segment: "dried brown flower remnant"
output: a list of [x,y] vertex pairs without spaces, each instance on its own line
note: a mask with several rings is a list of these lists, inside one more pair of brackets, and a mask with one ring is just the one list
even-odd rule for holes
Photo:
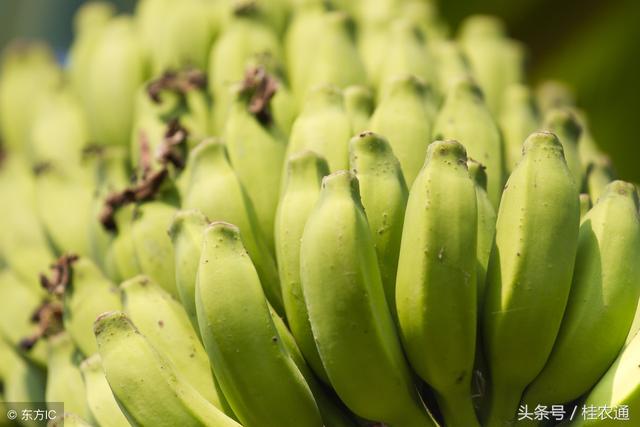
[[255,116],[261,123],[266,125],[272,123],[272,117],[270,109],[270,102],[277,91],[278,87],[278,83],[276,79],[269,75],[266,71],[264,67],[256,67],[248,70],[246,73],[240,89],[240,93],[248,98],[249,102],[248,107],[249,112]]
[[58,301],[46,301],[37,308],[31,317],[32,322],[37,323],[37,328],[35,332],[28,337],[24,338],[20,341],[19,346],[24,350],[30,350],[37,342],[41,338],[45,338],[56,334],[63,330],[63,309],[62,304]]
[[71,279],[71,270],[72,264],[78,260],[78,256],[74,254],[64,254],[55,263],[50,266],[50,269],[53,270],[52,274],[49,278],[43,273],[40,274],[40,282],[43,288],[45,288],[48,292],[57,296],[63,295]]
[[160,77],[150,82],[147,87],[147,92],[150,98],[156,103],[160,103],[161,99],[160,95],[162,91],[170,91],[184,95],[186,93],[192,90],[201,90],[205,88],[207,84],[207,79],[205,73],[197,69],[187,69],[178,72],[174,71],[167,71]]

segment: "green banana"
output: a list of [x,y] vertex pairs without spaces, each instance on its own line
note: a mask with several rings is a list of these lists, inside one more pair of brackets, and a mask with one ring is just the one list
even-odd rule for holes
[[127,427],[130,425],[120,409],[113,395],[105,376],[99,354],[95,354],[84,360],[80,365],[80,370],[83,378],[87,403],[92,417],[100,427]]
[[352,133],[355,134],[365,131],[368,127],[369,121],[374,109],[373,93],[368,87],[360,85],[352,85],[345,88],[343,93],[345,109],[351,121],[351,125]]
[[300,114],[294,122],[286,150],[286,158],[302,150],[310,150],[325,158],[331,171],[346,169],[349,162],[348,143],[353,133],[352,122],[346,110],[345,101],[342,91],[334,86],[323,85],[310,90]]
[[[385,37],[386,43],[384,58],[375,75],[370,77],[377,89],[379,98],[384,98],[392,82],[396,77],[409,74],[415,76],[430,86],[434,84],[436,80],[434,61],[430,51],[418,27],[407,19],[398,19],[391,23]],[[375,47],[380,50],[380,44]]]
[[[91,415],[85,399],[84,386],[79,367],[81,356],[71,338],[66,332],[62,332],[48,339],[49,351],[47,370],[47,377],[45,393],[45,398],[47,403],[58,402],[63,402],[65,411],[76,413],[83,417],[88,419]],[[48,409],[55,409],[55,407],[51,407]]]
[[459,41],[468,59],[474,76],[482,90],[488,107],[495,114],[500,113],[505,107],[502,103],[505,89],[511,84],[524,82],[524,66],[525,54],[523,46],[519,43],[507,37],[504,25],[498,18],[484,15],[476,15],[468,18],[462,23],[459,36]]
[[329,174],[329,167],[325,159],[312,151],[300,151],[290,156],[287,162],[286,175],[276,217],[275,230],[275,241],[278,269],[281,282],[284,306],[289,327],[296,341],[306,360],[315,373],[326,383],[329,381],[319,356],[314,339],[300,281],[300,240],[308,217],[319,196],[321,181],[324,176]]
[[351,139],[349,144],[350,160],[350,168],[358,179],[361,199],[363,207],[366,213],[369,227],[375,248],[386,301],[393,318],[397,320],[396,301],[396,274],[406,206],[409,192],[399,163],[386,139],[371,132],[363,132]]
[[562,143],[565,159],[574,179],[575,185],[580,188],[583,180],[582,171],[578,151],[578,143],[580,139],[581,127],[574,113],[566,109],[552,109],[545,113],[543,124],[544,129],[554,133]]
[[595,204],[598,200],[605,190],[607,185],[614,180],[614,175],[609,158],[604,155],[601,155],[591,163],[588,166],[586,172],[586,187],[591,199]]
[[[575,422],[568,424],[572,427],[602,427],[609,426],[630,425],[629,420],[634,420],[640,410],[640,368],[637,361],[640,356],[640,334],[637,334],[622,351],[615,361],[587,396],[583,404],[585,408],[595,408],[596,415],[593,419],[584,416],[578,417]],[[597,408],[605,407],[604,419],[600,419]],[[620,417],[622,413],[621,408],[625,405],[627,412],[627,419]],[[607,417],[614,417],[614,410],[620,418],[616,420]],[[609,408],[610,412],[608,414],[605,408]]]
[[447,40],[436,40],[431,47],[434,59],[436,74],[436,82],[439,93],[446,94],[450,89],[458,80],[471,78],[471,71],[468,62],[459,45],[453,41]]
[[82,98],[92,138],[95,143],[103,145],[127,145],[131,131],[136,91],[145,78],[146,72],[142,48],[132,20],[126,17],[118,17],[109,21],[99,35],[88,59],[86,82]]
[[577,245],[579,214],[578,190],[564,159],[562,145],[555,135],[547,132],[535,132],[524,142],[523,157],[507,181],[498,212],[495,245],[489,261],[484,307],[481,322],[484,351],[489,368],[492,387],[485,426],[500,427],[514,419],[523,390],[541,371],[551,351],[559,329],[569,293]]
[[540,115],[532,93],[528,87],[520,83],[516,83],[506,87],[504,91],[501,113],[499,117],[499,124],[503,135],[505,150],[506,170],[511,171],[514,169],[521,157],[523,143],[528,136],[539,128],[540,124]]
[[85,355],[91,355],[97,351],[95,340],[92,328],[93,321],[103,312],[120,309],[121,305],[118,290],[112,282],[107,279],[97,266],[89,258],[81,257],[71,266],[71,280],[64,293],[64,303],[63,320],[65,329],[76,344],[79,350]]
[[197,335],[193,329],[184,308],[167,292],[156,283],[145,276],[137,276],[124,282],[121,286],[123,297],[124,311],[136,327],[156,350],[169,360],[186,381],[208,401],[217,407],[221,408],[220,398],[216,389],[206,353]]
[[478,289],[477,295],[478,305],[478,313],[482,309],[484,298],[486,274],[491,252],[494,244],[496,225],[496,211],[490,201],[486,191],[487,179],[484,166],[472,159],[467,160],[467,167],[470,175],[474,181],[476,193],[477,219],[477,227],[478,231],[476,253],[478,269],[478,277],[477,281]]
[[109,312],[101,315],[94,324],[94,330],[106,378],[119,406],[131,424],[136,426],[163,427],[185,426],[240,427],[240,425],[224,414],[204,398],[186,382],[171,362],[157,351],[122,312]]
[[309,217],[303,233],[301,247],[301,282],[313,333],[321,359],[331,383],[341,400],[358,416],[387,423],[391,426],[431,426],[435,425],[418,394],[400,346],[393,319],[386,302],[373,241],[360,199],[357,178],[351,172],[339,171],[324,178],[319,199]]
[[[262,93],[262,85],[269,85],[272,78],[264,74],[264,69],[256,69],[256,74],[251,76],[249,84],[239,92],[228,114],[224,131],[224,138],[230,160],[240,181],[246,190],[253,203],[258,221],[270,249],[274,247],[273,230],[278,198],[287,142],[285,136],[269,115],[270,94]],[[252,111],[254,104],[265,101],[264,109]]]
[[542,82],[536,87],[535,92],[536,99],[540,110],[544,113],[557,108],[574,107],[576,103],[574,91],[568,85],[562,82],[554,80],[547,80]]
[[[125,280],[141,273],[141,268],[136,255],[131,228],[132,230],[133,219],[136,213],[136,205],[128,205],[120,208],[115,214],[115,220],[118,231],[108,249],[108,258],[113,260],[114,265],[118,281]],[[117,278],[111,277],[112,281]]]
[[245,426],[279,427],[288,425],[303,426],[322,426],[322,421],[315,401],[307,383],[282,343],[274,323],[256,271],[243,245],[238,228],[228,223],[214,221],[205,231],[196,288],[196,304],[202,338],[216,376],[227,399],[234,412]]
[[[620,352],[629,331],[640,295],[640,219],[638,198],[633,184],[615,180],[606,187],[602,196],[581,222],[571,291],[560,329],[550,356],[541,372],[527,388],[522,400],[532,407],[570,402],[589,390],[604,373]],[[588,354],[590,357],[576,358],[576,354]]]
[[592,206],[592,202],[590,197],[589,194],[583,193],[581,193],[579,197],[580,197],[579,202],[580,200],[580,222],[582,222],[582,220],[591,208]]
[[0,67],[0,130],[4,145],[13,152],[28,155],[28,143],[33,122],[43,103],[61,83],[61,72],[49,47],[43,44],[17,41],[7,45],[2,56]]
[[[191,152],[186,169],[183,173],[179,186],[182,191],[182,209],[199,209],[210,220],[230,222],[239,227],[242,233],[243,243],[256,267],[265,293],[270,302],[278,313],[284,313],[282,297],[276,264],[258,224],[252,203],[244,189],[236,173],[232,168],[229,162],[224,144],[211,140],[205,140]],[[222,194],[226,197],[211,197]]]
[[[35,290],[10,270],[2,270],[0,274],[0,301],[6,301],[11,303],[6,304],[0,312],[0,338],[18,350],[22,340],[33,335],[37,328],[32,319],[34,314],[41,305],[44,298],[44,294],[41,289]],[[22,352],[27,359],[41,367],[46,367],[47,349],[45,340],[38,340],[33,347],[26,351]]]
[[369,125],[370,130],[384,136],[388,140],[395,155],[399,161],[408,187],[410,187],[422,166],[431,137],[436,109],[435,100],[430,88],[414,76],[407,76],[395,79],[390,87],[386,97],[381,99],[374,112]]
[[460,80],[452,86],[447,94],[443,105],[437,116],[433,129],[433,139],[442,140],[448,139],[457,140],[465,146],[468,156],[482,163],[487,168],[487,192],[494,207],[498,206],[503,188],[504,176],[504,159],[503,144],[500,131],[487,106],[483,100],[482,92],[475,84],[468,80]]
[[475,355],[477,310],[477,264],[476,251],[478,231],[475,184],[468,173],[466,151],[458,141],[435,141],[429,145],[425,164],[411,188],[407,205],[399,257],[396,287],[396,300],[400,334],[410,363],[419,376],[432,386],[447,426],[456,427],[479,426],[471,400],[471,382]]
[[175,280],[181,302],[195,332],[199,338],[200,334],[195,303],[195,287],[204,230],[209,221],[199,210],[192,209],[188,210],[181,210],[176,213],[169,229],[169,234],[173,243],[175,270],[176,274]]
[[[140,267],[140,272],[147,275],[171,295],[178,298],[178,292],[176,286],[172,244],[167,232],[177,209],[173,205],[159,201],[144,203],[136,207],[131,230],[132,240],[136,258]],[[124,275],[125,279],[130,278]]]

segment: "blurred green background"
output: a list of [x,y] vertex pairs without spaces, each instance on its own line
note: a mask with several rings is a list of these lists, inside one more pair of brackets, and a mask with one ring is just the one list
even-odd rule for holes
[[[465,16],[474,13],[488,13],[498,15],[504,19],[513,37],[524,42],[530,51],[530,79],[533,84],[546,78],[556,78],[568,82],[574,89],[579,103],[588,113],[595,138],[601,147],[611,155],[619,176],[627,180],[640,181],[640,141],[636,141],[640,124],[640,0],[440,0],[441,12],[454,30]],[[13,37],[39,38],[48,40],[61,56],[71,41],[72,15],[83,0],[0,0],[0,49]],[[112,0],[122,12],[132,10],[136,0]]]

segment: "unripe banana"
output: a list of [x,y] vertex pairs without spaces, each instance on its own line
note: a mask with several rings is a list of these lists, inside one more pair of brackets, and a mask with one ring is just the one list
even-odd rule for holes
[[[175,271],[172,244],[167,232],[176,211],[175,206],[159,201],[154,201],[137,205],[131,227],[131,232],[135,254],[141,272],[147,275],[173,296],[178,298],[178,293],[175,282]],[[131,276],[124,276],[125,280]]]
[[446,94],[450,89],[458,80],[471,78],[471,71],[467,60],[458,44],[453,41],[447,40],[437,40],[431,48],[436,66],[436,83],[439,93]]
[[214,221],[205,231],[196,288],[196,303],[202,338],[217,378],[227,400],[242,424],[248,427],[280,427],[285,425],[306,426],[322,426],[322,421],[311,391],[299,370],[285,349],[274,324],[256,271],[242,243],[238,228],[228,223]]
[[[0,378],[2,381],[5,402],[45,402],[46,373],[19,355],[5,340],[3,336],[0,336]],[[36,422],[31,422],[25,421],[22,425],[31,427],[37,425]],[[7,405],[10,410],[12,405]]]
[[400,16],[413,22],[420,30],[429,42],[434,41],[440,41],[445,39],[449,36],[449,32],[448,24],[444,21],[440,15],[439,7],[436,1],[432,0],[410,0],[406,1],[401,1],[398,7]]
[[301,151],[290,156],[287,162],[287,175],[284,181],[283,190],[276,217],[275,230],[275,238],[277,261],[282,290],[284,306],[289,327],[306,360],[317,375],[328,384],[328,378],[318,354],[312,331],[300,281],[300,240],[309,215],[319,196],[321,182],[323,177],[329,174],[329,167],[325,159],[311,151]]
[[402,352],[393,319],[386,303],[373,241],[360,199],[357,178],[351,172],[340,171],[324,178],[320,196],[305,226],[301,247],[301,276],[303,291],[309,314],[309,318],[320,356],[331,383],[342,401],[358,416],[387,423],[392,426],[435,426],[418,394]]
[[[278,313],[283,313],[282,297],[276,264],[266,243],[256,217],[252,203],[245,191],[238,177],[229,163],[224,144],[210,140],[206,140],[193,150],[190,155],[187,167],[181,178],[182,200],[182,207],[186,209],[198,209],[208,218],[213,221],[226,221],[234,224],[240,228],[244,245],[258,271],[265,294]],[[224,198],[218,196],[224,194]]]
[[246,95],[241,93],[234,102],[228,115],[224,132],[224,138],[230,161],[236,171],[238,177],[253,203],[258,221],[269,248],[274,249],[273,230],[280,188],[280,183],[287,144],[285,136],[271,119],[262,120],[259,113],[255,115],[248,110],[250,100],[246,99]]
[[476,193],[477,219],[477,229],[478,229],[476,253],[478,269],[478,277],[477,281],[478,289],[477,297],[479,314],[483,306],[486,276],[487,269],[492,248],[494,243],[496,226],[496,211],[490,201],[486,191],[487,179],[484,166],[472,159],[468,159],[467,164],[470,175],[474,181]]
[[564,109],[553,109],[545,113],[543,127],[544,129],[554,133],[562,143],[565,159],[574,179],[575,185],[579,188],[581,187],[583,178],[578,151],[578,144],[581,132],[581,127],[575,115],[570,110]]
[[[415,76],[432,87],[436,80],[434,62],[431,53],[427,46],[423,36],[417,26],[407,19],[398,19],[390,24],[385,36],[387,45],[382,49],[385,51],[383,59],[371,80],[376,85],[379,99],[384,98],[394,79],[400,76],[409,74]],[[378,45],[374,47],[380,50],[382,46]]]
[[482,93],[478,87],[469,80],[459,80],[447,93],[444,104],[438,114],[433,129],[433,139],[450,139],[459,141],[466,149],[468,156],[482,163],[486,168],[488,178],[487,187],[487,192],[494,207],[498,207],[504,180],[504,161],[503,144],[499,129],[484,101]]
[[[70,337],[66,332],[62,332],[48,339],[49,353],[47,368],[47,380],[45,394],[46,402],[63,402],[65,411],[75,413],[87,419],[90,417],[90,412],[86,402],[83,382],[79,368],[81,360],[81,356]],[[55,409],[55,407],[49,407],[49,409]]]
[[519,43],[507,37],[503,22],[494,17],[483,15],[476,15],[468,18],[462,24],[460,32],[460,43],[468,59],[475,77],[484,94],[487,105],[493,113],[497,114],[503,110],[502,102],[505,89],[511,84],[524,82],[524,64],[525,54],[523,46]]
[[612,169],[610,160],[604,155],[602,155],[589,164],[586,171],[586,187],[591,199],[596,203],[605,190],[608,184],[613,181],[614,175]]
[[562,145],[554,134],[538,131],[529,136],[524,145],[522,159],[507,181],[498,212],[495,246],[490,258],[482,319],[484,350],[490,373],[492,387],[486,427],[501,427],[513,420],[523,390],[541,371],[551,351],[559,329],[569,293],[577,245],[579,214],[578,191],[563,156]]
[[346,169],[349,162],[348,143],[353,133],[352,122],[346,110],[344,97],[342,91],[334,86],[323,85],[310,90],[303,108],[293,125],[287,148],[286,158],[302,150],[310,150],[325,158],[331,171]]
[[[0,339],[5,340],[7,344],[19,349],[22,340],[33,335],[36,329],[32,317],[44,300],[44,294],[41,290],[36,291],[27,283],[10,270],[2,270],[0,274],[0,301],[8,302],[0,312]],[[47,351],[46,341],[38,340],[33,347],[22,353],[27,359],[41,367],[46,367]]]
[[109,312],[101,315],[93,325],[106,378],[119,406],[132,425],[147,427],[201,426],[218,427],[239,427],[240,425],[227,416],[207,401],[190,385],[186,382],[171,362],[158,352],[122,312]]
[[350,116],[352,133],[356,134],[366,130],[368,127],[369,121],[374,109],[374,104],[373,93],[368,87],[360,85],[347,86],[343,92],[345,107],[348,116]]
[[137,276],[124,282],[121,286],[125,312],[136,327],[156,350],[168,359],[185,380],[208,401],[217,407],[221,408],[220,399],[216,389],[206,353],[197,335],[193,329],[184,308],[167,292],[156,283],[145,276]]
[[81,362],[80,368],[85,387],[85,393],[87,401],[92,417],[100,427],[127,427],[130,425],[126,418],[120,409],[106,379],[99,354],[95,354]]
[[118,232],[109,246],[108,258],[113,260],[113,264],[117,273],[117,278],[121,281],[141,273],[141,267],[136,255],[134,243],[131,228],[132,230],[133,219],[136,213],[136,205],[128,205],[120,208],[115,214],[115,221],[117,225]]
[[198,337],[200,333],[195,304],[195,287],[204,230],[209,221],[199,210],[194,209],[190,210],[182,210],[177,212],[169,229],[169,234],[173,244],[176,276],[175,280],[181,302]]
[[592,207],[592,203],[591,199],[588,194],[584,193],[581,193],[579,197],[580,207],[580,222],[582,222],[582,220],[591,208]]
[[364,132],[351,139],[349,146],[350,156],[350,168],[358,179],[361,201],[367,216],[368,223],[376,252],[386,301],[393,318],[397,320],[396,301],[396,275],[406,206],[409,192],[399,163],[386,139],[371,132]]
[[544,113],[557,108],[574,107],[576,103],[573,91],[568,85],[562,82],[554,80],[545,80],[536,87],[535,92],[536,99],[540,110]]
[[71,267],[71,280],[64,293],[64,306],[63,319],[65,328],[82,353],[86,355],[91,355],[97,351],[92,325],[96,318],[103,312],[121,309],[121,304],[117,289],[113,283],[107,279],[95,264],[88,257],[80,257]]
[[[537,404],[546,405],[566,403],[579,397],[594,385],[614,360],[622,348],[631,325],[640,294],[640,218],[637,194],[633,185],[622,181],[615,181],[607,186],[603,195],[582,221],[580,228],[577,253],[570,295],[559,332],[550,356],[543,370],[528,387],[523,398],[534,409]],[[587,354],[590,356],[576,358],[576,354]]]
[[431,138],[436,108],[434,97],[430,88],[414,77],[406,76],[395,80],[390,87],[386,97],[380,101],[371,119],[369,129],[383,136],[388,140],[395,155],[399,161],[408,187],[411,186],[423,163],[426,153],[427,146]]
[[50,261],[54,256],[43,227],[37,215],[35,199],[35,180],[30,169],[25,161],[21,157],[9,155],[3,162],[0,172],[0,193],[11,202],[4,205],[0,212],[0,256],[9,267],[24,281],[30,285],[35,292],[42,292],[37,279],[37,272],[46,270]]
[[143,57],[143,52],[131,18],[119,17],[113,19],[106,24],[94,46],[87,69],[86,85],[83,100],[92,137],[97,144],[106,145],[127,145],[132,126],[135,94],[145,77],[146,72]]
[[33,122],[42,104],[61,83],[61,72],[49,47],[43,44],[17,41],[4,48],[0,72],[0,130],[4,145],[14,153],[28,154],[28,142]]
[[522,145],[528,136],[539,128],[540,122],[539,112],[536,105],[533,95],[528,87],[520,83],[516,83],[505,88],[503,97],[501,113],[499,117],[499,124],[503,135],[505,150],[506,170],[511,171],[514,169],[521,157],[522,149]]
[[309,37],[310,44],[303,47],[312,53],[304,56],[309,61],[298,71],[300,78],[292,78],[292,89],[300,105],[310,89],[321,84],[331,84],[343,89],[348,86],[366,81],[365,70],[355,45],[352,28],[352,23],[348,15],[342,11],[333,11],[324,13],[314,29],[318,32]]
[[456,141],[436,141],[429,145],[425,164],[412,186],[408,200],[400,250],[396,288],[396,301],[401,337],[411,365],[421,378],[433,387],[447,426],[479,426],[471,400],[471,383],[475,354],[477,311],[477,215],[475,187],[466,166],[467,157],[464,147]]
[[587,408],[593,407],[598,408],[606,407],[618,411],[625,405],[627,410],[628,420],[621,419],[617,420],[597,417],[588,420],[583,417],[577,417],[576,421],[570,424],[571,427],[599,427],[627,425],[631,425],[640,411],[640,367],[637,362],[640,357],[640,334],[637,334],[622,351],[615,361],[587,396],[583,404]]

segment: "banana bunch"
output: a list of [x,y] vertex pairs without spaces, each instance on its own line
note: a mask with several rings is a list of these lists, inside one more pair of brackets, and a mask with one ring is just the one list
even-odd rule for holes
[[640,192],[637,185],[617,179],[611,162],[598,145],[569,88],[552,80],[533,88],[526,84],[525,47],[508,36],[502,22],[490,16],[471,16],[454,36],[430,0],[139,0],[133,16],[123,16],[105,2],[83,4],[74,21],[76,36],[64,67],[56,63],[45,44],[20,42],[6,47],[0,67],[0,418],[0,425],[46,425],[24,417],[6,422],[2,415],[22,402],[45,402],[49,410],[65,407],[48,425],[112,427],[204,426],[213,427],[499,427],[560,424],[574,426],[640,425]]

